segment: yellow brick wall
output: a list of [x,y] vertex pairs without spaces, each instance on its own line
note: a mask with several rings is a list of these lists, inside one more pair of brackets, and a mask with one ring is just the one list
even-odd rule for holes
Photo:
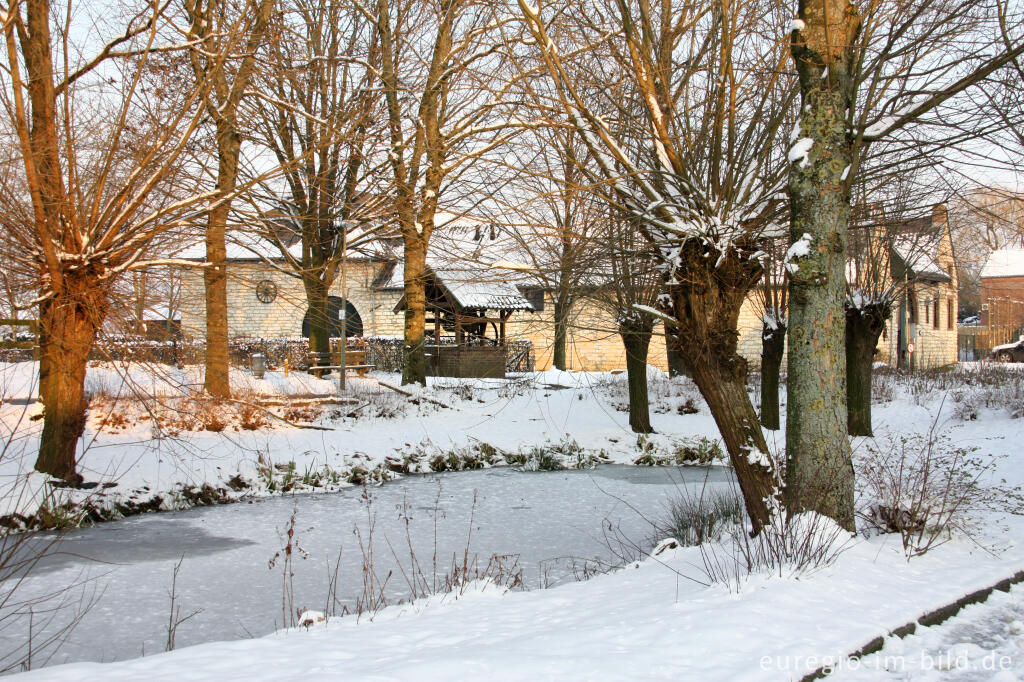
[[[281,272],[266,264],[232,263],[228,267],[228,322],[230,335],[263,338],[301,337],[303,319],[308,308],[304,289],[300,279]],[[383,265],[362,261],[348,264],[346,276],[348,299],[356,309],[362,319],[365,336],[400,336],[402,332],[402,317],[391,312],[401,296],[400,292],[382,292],[369,286]],[[205,333],[205,297],[202,271],[190,267],[182,272],[181,315],[183,333],[194,338],[202,338]],[[262,303],[255,296],[256,283],[265,279],[273,281],[278,291],[276,299],[270,303]],[[339,278],[331,288],[331,295],[343,297],[343,285]]]
[[[593,371],[603,371],[626,368],[625,352],[612,311],[589,300],[584,299],[577,302],[570,320],[567,345],[567,363],[570,369]],[[525,338],[531,340],[534,346],[537,370],[546,370],[552,366],[554,341],[554,308],[551,296],[546,294],[544,311],[534,313],[514,313],[507,328],[509,338]],[[652,338],[648,355],[648,363],[667,372],[667,359],[662,325],[657,324]]]

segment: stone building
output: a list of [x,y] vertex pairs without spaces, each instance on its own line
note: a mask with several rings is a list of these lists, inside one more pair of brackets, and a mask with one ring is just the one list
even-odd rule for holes
[[[851,259],[846,272],[853,288],[863,285],[881,293],[893,286],[902,293],[894,303],[893,313],[879,342],[876,360],[894,367],[932,368],[954,363],[957,359],[957,333],[958,285],[954,254],[945,205],[935,205],[928,215],[908,220],[888,221],[879,217],[863,220],[851,229]],[[738,325],[740,354],[746,358],[752,368],[760,368],[763,303],[763,292],[754,291],[741,310]],[[865,273],[869,268],[857,263],[858,258],[875,260],[871,269],[875,282],[857,283],[858,272]],[[908,352],[909,343],[913,343],[913,353]]]
[[[553,295],[531,271],[523,243],[508,232],[489,223],[462,218],[436,231],[431,241],[427,267],[445,275],[446,281],[468,285],[489,281],[514,283],[534,310],[516,310],[507,322],[508,339],[529,339],[533,344],[536,368],[541,371],[552,366],[554,339]],[[231,337],[262,338],[300,338],[307,335],[308,308],[301,279],[289,272],[276,246],[249,234],[234,234],[228,245],[228,326]],[[350,335],[402,337],[404,317],[400,304],[404,291],[399,242],[382,242],[353,252],[346,260],[344,277],[339,276],[330,289],[332,318],[344,307]],[[592,370],[624,369],[626,354],[618,334],[614,311],[582,297],[572,313],[568,338],[567,359],[571,369]],[[180,324],[183,336],[199,339],[205,335],[204,279],[200,268],[181,268],[180,272]],[[659,326],[650,346],[650,363],[667,370],[664,339]],[[178,254],[180,258],[203,260],[203,246],[198,244]]]
[[[902,232],[920,236],[895,243],[892,271],[909,284],[879,348],[880,360],[893,364],[906,355],[906,342],[915,342],[915,367],[933,367],[956,361],[956,276],[944,207],[937,207],[931,216],[901,225]],[[506,229],[478,220],[459,218],[435,232],[428,256],[428,266],[454,282],[500,281],[515,284],[534,310],[516,310],[507,321],[508,339],[529,339],[533,345],[537,370],[551,368],[554,343],[554,316],[552,292],[546,289],[525,244]],[[228,250],[229,333],[234,337],[267,338],[297,338],[307,335],[304,325],[308,310],[301,280],[288,272],[277,248],[250,235],[234,239]],[[354,252],[346,259],[345,272],[332,285],[332,317],[345,308],[347,326],[353,335],[402,337],[404,317],[399,304],[404,294],[399,242],[381,242]],[[582,295],[571,313],[567,344],[567,365],[574,370],[609,370],[626,368],[625,350],[617,331],[614,309]],[[205,332],[203,275],[199,268],[186,268],[181,270],[181,330],[186,337],[201,338]],[[762,310],[761,293],[754,291],[739,316],[739,350],[754,369],[760,367]],[[649,352],[649,363],[665,371],[668,367],[663,328],[656,325]],[[180,255],[201,261],[203,251],[199,245]]]

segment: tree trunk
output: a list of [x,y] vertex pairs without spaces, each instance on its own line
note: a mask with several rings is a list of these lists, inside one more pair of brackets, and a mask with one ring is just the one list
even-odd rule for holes
[[627,378],[629,394],[629,420],[632,431],[636,433],[653,433],[650,421],[647,376],[647,361],[650,342],[654,324],[649,320],[632,321],[619,323],[619,333],[626,351]]
[[[212,397],[230,398],[229,365],[226,239],[226,227],[231,201],[225,200],[210,210],[206,234],[206,257],[210,266],[205,268],[204,275],[206,306],[206,350],[204,388]],[[218,123],[218,148],[219,164],[217,186],[221,197],[229,196],[234,192],[237,180],[240,137],[228,123]]]
[[891,305],[879,303],[872,303],[860,308],[846,308],[846,355],[848,410],[848,428],[851,436],[873,436],[871,410],[873,364],[879,338],[891,313]]
[[682,341],[677,333],[667,325],[665,325],[665,337],[667,362],[670,377],[687,376],[688,374],[684,358],[681,349]]
[[762,335],[761,392],[761,425],[768,429],[775,430],[780,429],[779,390],[780,372],[784,354],[786,330],[786,325],[776,317],[774,325],[764,324]]
[[553,366],[563,371],[568,369],[567,354],[568,329],[571,309],[571,303],[568,295],[561,291],[555,299],[553,307],[554,325]]
[[691,376],[709,407],[730,457],[744,500],[746,509],[755,533],[770,522],[772,510],[769,506],[778,493],[773,466],[763,464],[764,460],[756,453],[764,453],[767,459],[768,447],[746,389],[745,372],[736,371],[742,358],[723,358],[724,362],[707,357],[700,359],[687,357],[688,365],[691,369]]
[[76,455],[77,443],[84,430],[87,404],[84,393],[84,384],[88,355],[93,345],[104,310],[105,296],[99,292],[100,284],[83,289],[84,294],[74,297],[59,297],[42,304],[40,327],[40,397],[44,405],[44,418],[42,435],[35,469],[71,483],[80,483],[83,479],[76,471]]
[[705,242],[694,239],[684,241],[679,252],[680,265],[673,275],[674,283],[667,286],[680,342],[677,347],[690,374],[708,405],[718,427],[735,472],[752,526],[755,533],[769,523],[779,499],[778,477],[755,411],[746,389],[747,364],[737,351],[739,312],[749,292],[761,276],[762,270],[758,260],[736,253],[743,245],[738,244],[720,259],[713,254],[709,258]]
[[426,253],[426,244],[423,239],[411,238],[407,236],[405,240],[405,249],[404,278],[406,305],[404,321],[404,340],[402,385],[417,383],[426,386],[425,332],[425,314],[426,302],[425,281],[426,267],[425,263]]
[[854,477],[847,425],[844,298],[847,230],[850,208],[846,174],[852,162],[852,144],[847,128],[847,117],[853,102],[853,46],[860,25],[856,7],[845,0],[801,0],[799,16],[804,27],[792,33],[792,54],[799,77],[802,100],[799,135],[790,153],[790,240],[795,246],[786,257],[790,275],[789,316],[786,498],[789,514],[810,510],[830,517],[848,530],[854,530]]
[[[318,276],[306,277],[304,282],[308,307],[308,335],[310,362],[318,364],[330,364],[330,342],[329,293]],[[323,370],[317,370],[313,372],[318,378],[323,376]]]

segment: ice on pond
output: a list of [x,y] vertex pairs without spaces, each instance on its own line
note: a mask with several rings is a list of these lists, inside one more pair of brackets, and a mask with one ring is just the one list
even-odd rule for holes
[[[172,576],[180,560],[175,600],[182,617],[202,610],[177,628],[175,646],[264,635],[301,612],[352,609],[363,589],[363,549],[373,545],[374,567],[390,604],[409,597],[411,553],[429,581],[435,560],[442,575],[456,562],[476,556],[481,571],[493,554],[506,555],[522,569],[527,589],[534,589],[575,579],[586,562],[617,563],[622,552],[649,551],[657,540],[650,522],[662,515],[668,499],[679,494],[679,487],[730,486],[731,474],[722,467],[659,468],[606,465],[594,469],[530,473],[507,468],[407,477],[377,488],[352,488],[341,493],[260,499],[232,505],[137,517],[68,533],[55,554],[47,557],[19,589],[21,598],[88,580],[81,589],[95,595],[95,603],[50,663],[120,660],[163,651],[167,644]],[[286,536],[292,514],[295,518],[291,557],[293,614],[283,613],[282,598]],[[29,630],[9,627],[0,645],[10,651]],[[339,557],[337,604],[327,604],[328,585]]]

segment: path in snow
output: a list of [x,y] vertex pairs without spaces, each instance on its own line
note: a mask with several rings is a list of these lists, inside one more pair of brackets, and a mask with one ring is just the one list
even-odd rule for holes
[[883,650],[860,661],[844,662],[847,669],[838,671],[827,679],[837,682],[859,680],[872,681],[895,680],[921,682],[1017,682],[1024,679],[1024,586],[1018,584],[1008,593],[995,591],[986,602],[968,606],[955,617],[940,625],[918,629],[916,633],[904,639],[889,638]]
[[[97,602],[50,663],[119,660],[162,651],[166,644],[173,567],[182,558],[177,584],[177,603],[183,616],[203,610],[178,628],[176,646],[262,635],[281,625],[283,562],[269,563],[284,545],[283,533],[294,510],[297,551],[294,568],[294,607],[324,610],[330,568],[341,550],[340,589],[342,603],[352,609],[363,587],[361,542],[368,544],[369,518],[374,518],[374,562],[378,576],[386,581],[389,602],[408,597],[410,591],[401,571],[410,565],[405,516],[418,563],[429,575],[435,550],[441,574],[451,565],[453,554],[461,561],[467,542],[483,568],[492,554],[515,554],[529,588],[572,580],[582,560],[616,561],[617,547],[610,547],[607,539],[616,537],[647,545],[653,533],[648,518],[657,518],[682,483],[697,491],[706,478],[715,486],[730,485],[728,469],[694,467],[674,469],[606,465],[593,470],[529,473],[506,468],[409,477],[369,490],[354,488],[336,494],[273,498],[232,505],[137,517],[69,533],[55,556],[47,557],[17,592],[22,598],[87,578],[86,590],[95,590]],[[22,621],[0,631],[0,653],[24,643],[28,624]],[[35,631],[34,637],[41,642],[46,632]]]

